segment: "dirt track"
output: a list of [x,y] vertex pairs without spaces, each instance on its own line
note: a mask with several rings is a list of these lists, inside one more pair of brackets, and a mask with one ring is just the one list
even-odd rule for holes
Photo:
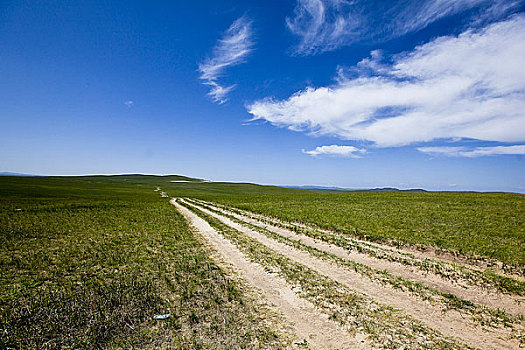
[[[409,280],[421,283],[444,292],[452,294],[463,299],[495,309],[501,309],[514,314],[525,315],[525,298],[521,296],[503,294],[487,288],[468,284],[464,282],[444,278],[429,271],[423,271],[411,266],[406,266],[399,262],[380,259],[354,250],[350,250],[309,237],[287,229],[256,220],[248,216],[244,216],[215,206],[211,204],[207,204],[207,206],[242,221],[271,231],[283,236],[337,256],[343,259],[350,260],[357,262],[378,270],[386,270],[397,276],[405,278]],[[420,260],[429,258],[420,254]]]
[[300,343],[304,340],[315,349],[365,349],[369,348],[368,344],[359,337],[352,337],[325,316],[319,313],[311,303],[298,297],[286,283],[285,281],[278,277],[265,271],[262,267],[246,259],[242,253],[231,243],[218,234],[207,222],[174,201],[170,202],[183,214],[206,240],[217,250],[224,260],[231,264],[249,283],[261,291],[267,300],[277,307],[291,323],[297,337],[294,343]]
[[[285,256],[373,300],[385,305],[390,305],[446,337],[456,339],[467,346],[485,349],[510,349],[519,347],[519,342],[511,337],[514,333],[523,331],[523,322],[519,322],[511,329],[499,326],[491,327],[484,327],[473,321],[472,317],[466,317],[461,310],[449,310],[445,312],[441,306],[400,289],[396,289],[367,277],[355,271],[311,255],[309,252],[275,240],[253,228],[260,227],[286,238],[349,261],[355,261],[375,269],[386,270],[395,275],[427,285],[477,304],[500,308],[515,314],[523,314],[523,306],[518,304],[515,296],[509,296],[475,287],[468,287],[432,274],[424,274],[416,268],[405,266],[399,263],[375,258],[363,253],[347,250],[252,218],[217,207],[210,203],[200,203],[186,200],[185,204],[219,220],[230,227],[256,240],[277,253]],[[317,348],[352,348],[370,346],[362,341],[363,335],[351,336],[343,331],[316,310],[314,306],[296,295],[284,280],[272,275],[270,280],[262,267],[248,260],[231,253],[237,248],[216,232],[202,219],[187,209],[172,201],[208,240],[215,242],[216,249],[225,255],[225,259],[231,263],[245,275],[249,283],[262,290],[264,295],[297,325],[296,333],[300,339],[313,330],[325,328],[326,336],[316,336],[310,344]],[[302,318],[293,311],[301,304],[310,316]],[[340,339],[348,339],[348,343],[341,343]],[[259,276],[249,275],[258,270]],[[305,314],[302,308],[299,314]]]

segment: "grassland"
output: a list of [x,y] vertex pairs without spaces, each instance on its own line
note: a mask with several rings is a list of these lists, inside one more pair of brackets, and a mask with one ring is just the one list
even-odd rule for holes
[[[68,178],[73,184],[114,185],[132,184],[136,187],[149,189],[158,185],[171,196],[198,198],[221,203],[288,221],[300,222],[374,241],[429,246],[448,250],[462,254],[492,259],[511,265],[523,267],[525,263],[525,251],[522,247],[525,243],[525,195],[508,193],[428,192],[332,192],[310,191],[243,183],[205,182],[187,177],[175,176],[162,177],[154,176],[130,175],[126,176],[101,176]],[[172,183],[178,180],[190,181],[186,183]],[[36,180],[26,180],[32,183]]]
[[[269,321],[274,316],[256,301],[240,282],[232,279],[222,268],[214,263],[204,245],[190,230],[185,220],[162,198],[153,190],[155,179],[132,177],[119,178],[60,179],[48,178],[0,178],[0,348],[34,349],[79,348],[91,349],[100,348],[280,348],[285,340]],[[170,313],[171,317],[164,321],[154,321],[152,315]]]
[[[209,183],[185,177],[128,175],[56,178],[31,178],[1,177],[0,185],[0,348],[279,348],[289,340],[277,327],[278,317],[259,303],[242,282],[235,279],[212,259],[209,250],[191,230],[185,220],[154,189],[159,187],[170,196],[198,198],[274,217],[287,222],[299,222],[374,241],[436,247],[467,255],[475,255],[496,260],[522,269],[525,265],[525,197],[519,194],[358,192],[344,193],[315,192],[249,184]],[[164,321],[154,321],[152,315],[169,312],[172,316]]]
[[405,348],[414,349],[462,349],[466,347],[456,343],[453,339],[448,339],[432,329],[428,329],[420,323],[389,306],[378,304],[374,301],[350,289],[304,265],[294,262],[287,256],[277,253],[257,240],[247,236],[207,214],[193,207],[183,203],[188,209],[206,220],[209,224],[235,244],[248,256],[253,260],[273,271],[277,271],[296,291],[300,291],[300,295],[314,304],[332,319],[343,325],[357,325],[368,334],[372,343],[372,348],[387,349]]
[[220,203],[287,221],[309,224],[373,241],[416,245],[431,246],[471,256],[479,256],[500,261],[505,264],[519,266],[525,265],[525,196],[520,194],[498,193],[467,193],[433,192],[414,193],[410,192],[348,192],[330,193],[271,188],[271,193],[265,193],[259,189],[252,193],[239,186],[238,191],[225,194],[204,191],[205,184],[194,184],[181,191],[191,196]]
[[[483,277],[477,269],[471,270],[465,266],[433,261],[424,254],[417,257],[412,254],[369,243],[369,247],[376,253],[380,253],[381,257],[368,251],[356,251],[353,246],[336,244],[345,242],[344,234],[333,234],[343,239],[327,243],[329,231],[322,231],[320,235],[309,235],[319,229],[308,232],[283,229],[282,222],[272,225],[267,217],[248,215],[237,210],[229,211],[202,201],[182,199],[178,202],[197,215],[197,220],[186,212],[186,216],[202,230],[207,230],[199,221],[200,216],[246,254],[259,264],[265,265],[263,256],[254,253],[264,246],[265,256],[280,257],[267,267],[268,271],[284,273],[283,277],[293,286],[294,291],[315,304],[333,319],[334,313],[324,307],[336,300],[338,287],[344,285],[365,298],[356,315],[374,315],[368,320],[348,320],[352,330],[363,330],[369,335],[365,338],[375,344],[371,348],[397,348],[401,345],[411,348],[427,347],[438,348],[443,346],[438,344],[443,335],[461,340],[460,348],[514,348],[523,343],[523,321],[524,309],[520,306],[521,298],[514,293],[521,294],[521,283],[516,284],[517,290],[506,288],[494,288],[493,282],[489,288],[484,278],[470,278],[475,271],[477,277]],[[398,309],[439,333],[434,336],[420,327],[415,328],[397,318],[394,314],[380,315],[374,312],[377,308],[375,302]],[[297,280],[287,273],[283,265],[293,260],[297,267],[308,268],[308,272]],[[366,324],[384,321],[392,329],[396,323],[396,319],[400,321],[394,335],[382,330],[376,334],[377,327],[361,328]],[[420,262],[421,271],[417,274],[411,267],[407,268],[405,258]],[[315,288],[307,282],[322,276],[329,278]],[[428,262],[436,263],[437,271],[433,268],[428,269]],[[358,305],[353,303],[343,309],[348,310]],[[449,270],[453,275],[441,274],[442,270]],[[323,286],[330,286],[319,295]],[[304,295],[299,292],[313,288]],[[397,259],[389,253],[399,253]],[[383,260],[387,255],[395,259]],[[410,330],[416,330],[414,334],[410,335]],[[438,342],[431,345],[427,341]]]

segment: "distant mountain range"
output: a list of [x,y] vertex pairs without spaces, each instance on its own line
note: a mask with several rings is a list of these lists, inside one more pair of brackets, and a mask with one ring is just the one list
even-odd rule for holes
[[308,190],[321,191],[333,191],[356,192],[427,192],[427,190],[421,189],[401,189],[390,187],[379,188],[363,189],[348,188],[336,187],[314,186],[296,186],[290,185],[292,186],[282,186],[280,187],[291,188]]

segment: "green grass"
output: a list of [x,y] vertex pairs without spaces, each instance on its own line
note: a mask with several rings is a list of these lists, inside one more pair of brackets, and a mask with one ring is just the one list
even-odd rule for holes
[[[171,196],[188,196],[221,203],[290,221],[297,221],[373,240],[427,245],[499,260],[507,264],[525,266],[525,196],[516,194],[443,193],[324,193],[249,184],[214,183],[171,183],[175,180],[193,181],[183,176],[114,176],[25,178],[0,177],[0,348],[207,348],[279,348],[287,339],[263,320],[262,309],[241,282],[231,279],[227,273],[213,262],[206,249],[190,230],[184,219],[154,189],[158,186]],[[171,312],[172,316],[162,323],[151,319],[155,313]]]
[[358,329],[368,335],[373,348],[394,349],[404,348],[417,349],[468,349],[469,347],[459,343],[424,325],[404,313],[389,306],[380,304],[329,278],[324,276],[304,265],[293,261],[288,257],[273,251],[258,241],[223,223],[217,219],[185,203],[180,203],[188,209],[207,221],[210,225],[238,247],[247,257],[261,265],[270,271],[277,273],[289,283],[297,293],[315,305],[333,320],[348,328],[350,333]]
[[[282,236],[269,230],[242,221],[232,216],[217,211],[212,208],[205,205],[197,205],[196,208],[204,208],[210,211],[228,218],[236,223],[263,234],[269,238],[301,250],[307,251],[312,255],[332,262],[340,266],[354,271],[368,278],[390,286],[395,289],[403,290],[417,296],[434,304],[441,304],[444,311],[451,309],[456,309],[468,313],[476,323],[486,325],[494,325],[503,324],[507,327],[511,327],[516,323],[521,323],[524,317],[509,315],[502,311],[478,306],[469,301],[459,298],[452,294],[440,291],[417,282],[414,282],[392,274],[385,270],[378,270],[357,262],[339,257],[334,254],[315,248],[296,240]],[[513,281],[518,284],[514,286],[518,295],[525,295],[525,283],[520,283],[520,281]],[[505,293],[514,292],[514,290],[507,288],[501,288],[500,290]],[[499,280],[503,278],[497,275],[493,275]]]
[[[456,280],[460,280],[469,284],[485,288],[493,288],[502,292],[520,295],[525,295],[525,281],[502,275],[495,273],[491,267],[483,270],[473,269],[466,266],[430,259],[418,259],[411,253],[395,252],[388,249],[374,249],[368,242],[355,240],[347,235],[325,230],[316,229],[308,226],[301,226],[281,221],[277,221],[277,226],[282,226],[307,236],[351,250],[355,250],[373,257],[403,264],[403,265],[415,267],[426,273],[432,272],[440,276],[445,279]],[[213,208],[206,205],[205,202],[196,202],[213,211]],[[237,209],[232,209],[238,214],[242,215],[247,213]],[[224,205],[223,208],[232,208]]]
[[401,193],[394,192],[374,193],[369,192],[327,193],[283,190],[283,193],[261,194],[240,194],[225,196],[202,194],[195,197],[274,217],[287,221],[300,222],[374,241],[431,246],[456,252],[470,256],[478,256],[498,260],[509,265],[525,266],[525,196],[518,194],[488,193]]
[[[166,200],[153,191],[156,179],[131,177],[124,181],[117,181],[113,178],[68,179],[50,178],[10,178],[0,178],[0,348],[41,349],[72,348],[168,348],[177,349],[224,348],[281,348],[288,340],[276,329],[276,316],[259,304],[240,281],[234,280],[210,258],[207,249],[190,230],[186,222]],[[171,317],[164,321],[156,321],[151,318],[158,313],[170,313]]]
[[[188,183],[172,183],[173,180],[197,180],[179,176],[153,176],[128,175],[120,176],[75,177],[67,178],[70,187],[91,185],[97,188],[103,185],[121,186],[132,185],[138,188],[148,189],[159,186],[172,196],[185,196],[214,201],[263,214],[269,215],[288,221],[298,221],[376,241],[389,241],[435,247],[469,255],[474,255],[497,260],[509,265],[525,266],[525,215],[525,196],[521,194],[498,193],[412,192],[318,192],[242,183],[203,183],[196,181]],[[41,186],[42,178],[25,179],[24,187]],[[47,182],[54,181],[63,182],[65,178],[46,178]],[[15,194],[22,189],[12,185]]]
[[505,264],[519,266],[518,270],[523,268],[525,263],[525,215],[525,195],[508,193],[436,192],[333,192],[311,191],[250,184],[214,183],[170,183],[164,180],[160,186],[172,196],[183,196],[218,202],[227,205],[278,218],[285,221],[295,221],[345,233],[349,235],[374,241],[427,246],[448,250],[469,256],[478,256],[499,261]]

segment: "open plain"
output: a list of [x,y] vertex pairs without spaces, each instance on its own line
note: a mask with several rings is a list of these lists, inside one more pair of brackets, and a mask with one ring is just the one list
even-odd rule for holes
[[[524,200],[522,195],[470,193],[391,193],[306,191],[248,184],[206,182],[185,177],[128,175],[122,176],[56,177],[3,177],[0,186],[2,199],[1,224],[0,345],[4,348],[208,348],[417,349],[517,349],[525,343],[525,286],[523,258]],[[467,202],[474,203],[468,211],[463,209]],[[170,315],[158,321],[154,315]]]

